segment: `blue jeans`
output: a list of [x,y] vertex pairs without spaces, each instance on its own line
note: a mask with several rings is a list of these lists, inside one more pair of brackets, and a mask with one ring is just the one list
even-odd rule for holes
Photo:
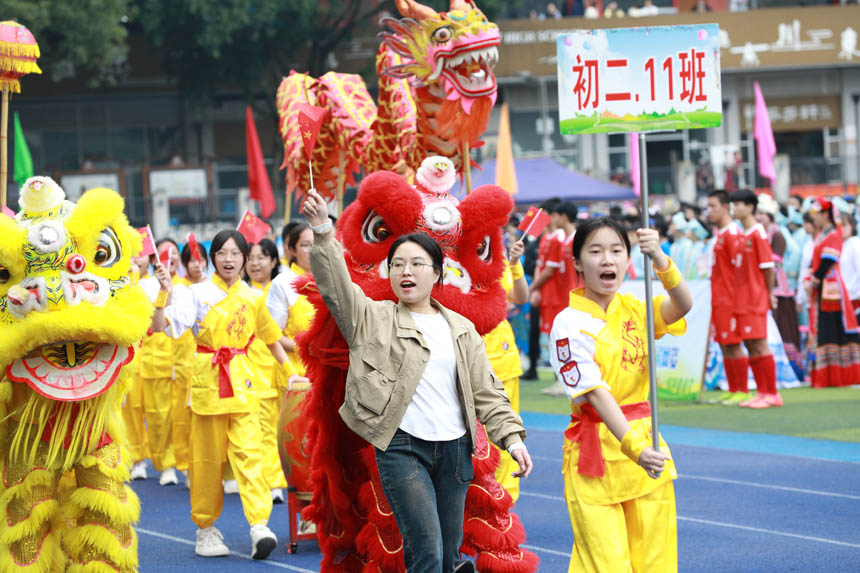
[[386,450],[375,449],[376,458],[382,484],[403,539],[404,559],[407,573],[450,573],[461,556],[459,550],[462,540],[465,498],[473,473],[471,454],[471,440],[468,433],[456,440],[436,442],[422,440],[398,429]]

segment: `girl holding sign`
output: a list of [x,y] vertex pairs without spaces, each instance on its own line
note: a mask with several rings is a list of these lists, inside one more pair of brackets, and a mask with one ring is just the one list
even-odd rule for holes
[[[676,519],[673,480],[677,475],[667,447],[661,440],[661,452],[652,448],[645,302],[629,294],[618,294],[629,263],[630,243],[623,225],[608,217],[590,219],[578,229],[573,242],[573,263],[585,286],[572,291],[570,305],[555,318],[550,337],[550,360],[571,402],[572,423],[565,433],[563,471],[565,478],[565,494],[575,539],[569,571],[677,571]],[[637,230],[641,251],[651,256],[654,268],[668,294],[653,298],[655,336],[684,334],[687,326],[683,318],[692,306],[692,297],[675,263],[660,250],[658,233],[650,228]]]

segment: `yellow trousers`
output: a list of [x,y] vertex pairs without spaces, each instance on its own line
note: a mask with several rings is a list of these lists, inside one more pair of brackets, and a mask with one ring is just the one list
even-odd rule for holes
[[200,528],[211,527],[220,515],[223,506],[222,471],[225,462],[228,458],[234,471],[246,519],[250,525],[267,522],[272,508],[271,494],[262,473],[262,456],[259,444],[261,439],[257,412],[213,415],[202,415],[192,412],[191,425],[191,463],[189,469],[191,513],[192,521]]
[[577,499],[574,485],[569,475],[577,470],[575,465],[565,473],[565,494],[574,535],[574,543],[568,573],[581,572],[644,572],[669,573],[677,571],[677,530],[675,498],[673,484],[670,480],[650,494],[616,504],[604,505],[590,505]]
[[277,440],[277,435],[280,401],[280,396],[269,398],[260,399],[258,412],[261,435],[262,469],[264,478],[270,489],[288,487],[280,462]]
[[127,455],[133,464],[150,457],[149,448],[144,420],[145,414],[144,410],[143,379],[135,376],[131,383],[122,408],[122,414],[126,429],[128,442]]
[[162,471],[175,465],[171,428],[172,424],[171,409],[171,396],[173,381],[172,377],[164,377],[160,378],[142,378],[144,407],[151,460],[156,471]]
[[176,468],[182,471],[187,471],[190,461],[190,441],[191,419],[191,410],[188,404],[188,378],[179,378],[174,380],[171,389],[172,442]]
[[[495,474],[496,480],[511,496],[515,504],[518,500],[520,488],[519,479],[511,476],[512,473],[519,470],[519,465],[506,450],[499,448],[493,444],[500,453],[500,462],[496,469]],[[503,381],[504,388],[510,400],[511,405],[514,411],[519,413],[519,377],[516,377]]]

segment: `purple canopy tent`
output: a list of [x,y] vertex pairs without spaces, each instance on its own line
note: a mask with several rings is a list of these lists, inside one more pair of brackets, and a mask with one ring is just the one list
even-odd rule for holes
[[[519,204],[537,203],[556,196],[571,201],[608,201],[637,199],[632,187],[627,187],[599,180],[568,169],[550,158],[542,157],[531,159],[515,159],[515,165],[518,187],[518,192],[514,197],[514,201]],[[482,164],[480,172],[476,169],[472,171],[472,181],[473,189],[481,185],[495,184],[496,159],[489,159]]]

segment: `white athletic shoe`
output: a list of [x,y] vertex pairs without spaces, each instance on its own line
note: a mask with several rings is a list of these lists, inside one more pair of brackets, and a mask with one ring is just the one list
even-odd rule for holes
[[223,493],[227,495],[234,494],[238,494],[239,490],[238,485],[236,480],[222,480]]
[[271,494],[273,503],[278,504],[284,504],[284,496],[282,488],[275,488],[271,490]]
[[145,461],[137,461],[133,466],[130,472],[130,480],[147,480],[147,469]]
[[180,472],[182,475],[184,479],[184,485],[186,489],[190,489],[190,480],[189,475],[187,470],[181,470]]
[[209,557],[217,557],[229,555],[229,549],[223,542],[223,537],[220,531],[213,526],[196,530],[196,540],[195,553],[200,556]]
[[252,558],[258,560],[262,560],[267,558],[277,545],[277,539],[275,535],[267,526],[265,521],[251,526],[250,530],[250,534],[252,542]]
[[179,481],[175,467],[171,467],[163,471],[159,479],[159,485],[163,486],[170,485],[178,485]]

